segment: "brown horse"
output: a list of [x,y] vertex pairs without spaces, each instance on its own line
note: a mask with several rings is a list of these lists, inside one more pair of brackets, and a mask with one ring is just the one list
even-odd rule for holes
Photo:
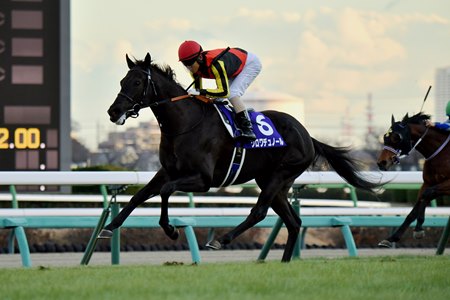
[[401,122],[396,122],[392,115],[392,125],[388,131],[384,136],[384,147],[378,159],[378,165],[381,170],[386,171],[394,164],[398,164],[401,157],[406,156],[415,149],[425,157],[425,163],[423,169],[423,184],[419,191],[417,201],[401,226],[386,240],[381,241],[378,246],[392,248],[392,243],[399,241],[401,237],[413,221],[417,220],[414,231],[414,238],[419,239],[424,237],[424,232],[422,226],[425,219],[425,210],[430,201],[440,196],[446,195],[450,195],[450,136],[448,132],[442,131],[432,127],[425,126],[425,122],[431,117],[422,113],[419,113],[409,118],[407,113]]

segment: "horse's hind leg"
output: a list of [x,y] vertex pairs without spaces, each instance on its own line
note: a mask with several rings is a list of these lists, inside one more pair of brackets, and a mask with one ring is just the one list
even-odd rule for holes
[[112,236],[112,231],[121,226],[123,223],[136,207],[137,207],[148,199],[159,194],[160,190],[163,185],[168,179],[166,174],[164,170],[160,169],[148,184],[138,191],[130,200],[121,211],[100,233],[98,238],[108,238]]
[[424,236],[422,225],[424,221],[425,210],[427,205],[436,195],[435,190],[430,188],[425,182],[419,191],[418,195],[418,199],[410,213],[407,216],[404,221],[401,225],[390,237],[385,240],[381,241],[377,246],[382,247],[391,248],[393,242],[399,241],[402,236],[409,226],[417,219],[417,222],[414,235],[416,238],[420,238]]
[[401,237],[410,225],[412,222],[416,220],[419,212],[420,206],[422,205],[420,200],[416,202],[416,203],[411,211],[407,216],[404,221],[398,229],[389,237],[385,240],[381,241],[378,245],[379,247],[390,248],[392,247],[392,243],[395,242],[399,241]]
[[422,203],[419,208],[418,213],[416,225],[412,236],[416,239],[421,239],[425,236],[425,232],[422,226],[425,220],[425,212],[426,208],[430,203],[434,199],[442,195],[449,194],[450,190],[450,180],[436,185],[421,189],[421,201]]
[[299,234],[301,225],[302,224],[301,220],[292,207],[288,201],[287,195],[289,188],[280,192],[274,200],[273,199],[272,207],[279,216],[283,221],[286,226],[288,232],[288,236],[284,252],[282,258],[282,262],[288,262],[291,260],[295,245],[298,239]]
[[[229,244],[230,242],[241,234],[248,229],[252,227],[265,218],[268,210],[271,205],[273,200],[281,190],[286,190],[286,178],[282,174],[287,172],[282,170],[277,173],[277,175],[272,175],[271,181],[266,184],[262,185],[263,187],[257,202],[246,219],[243,222],[233,229],[216,240],[213,240],[207,243],[206,247],[217,250],[221,249],[223,245]],[[289,182],[293,181],[290,178],[288,181]]]

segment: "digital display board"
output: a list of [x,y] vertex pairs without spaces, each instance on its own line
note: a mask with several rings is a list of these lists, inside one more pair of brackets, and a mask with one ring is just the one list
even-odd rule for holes
[[0,11],[0,171],[44,171],[69,170],[71,156],[70,135],[70,29],[70,5],[69,0],[1,0]]

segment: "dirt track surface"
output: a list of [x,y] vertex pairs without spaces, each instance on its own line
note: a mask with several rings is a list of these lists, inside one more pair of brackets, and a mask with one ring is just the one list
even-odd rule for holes
[[[190,251],[161,251],[139,252],[121,252],[120,257],[120,265],[161,265],[165,263],[176,263],[191,264],[192,262]],[[260,250],[226,250],[222,251],[200,251],[201,263],[249,262],[257,260]],[[33,267],[72,267],[79,266],[83,253],[32,253],[31,258]],[[435,255],[435,249],[412,249],[401,248],[397,249],[358,249],[358,256],[362,257],[369,256],[385,256],[408,255]],[[348,257],[348,251],[344,249],[307,249],[301,251],[301,258],[323,257],[328,258]],[[22,267],[21,258],[19,254],[0,254],[0,268],[18,268]],[[89,265],[111,265],[111,257],[110,253],[102,252],[96,252],[93,255]],[[281,260],[283,250],[271,250],[268,255],[267,260]],[[446,248],[445,255],[450,255],[450,249]]]

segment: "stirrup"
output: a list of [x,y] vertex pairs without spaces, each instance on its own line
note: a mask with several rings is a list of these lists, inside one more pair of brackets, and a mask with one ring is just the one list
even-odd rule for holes
[[230,105],[230,103],[228,99],[219,98],[215,98],[213,100],[212,98],[212,102],[215,104],[224,105]]
[[242,129],[238,128],[237,132],[240,134],[235,137],[235,140],[242,140],[251,142],[252,141],[256,140],[256,136],[253,131],[245,132]]

